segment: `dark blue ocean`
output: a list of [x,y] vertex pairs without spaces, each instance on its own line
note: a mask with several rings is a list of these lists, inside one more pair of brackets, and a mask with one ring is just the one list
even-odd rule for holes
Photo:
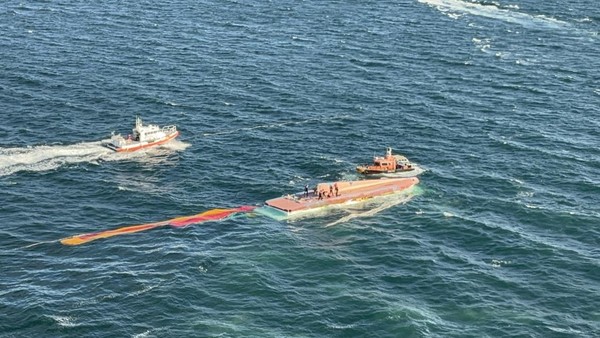
[[[600,337],[600,4],[597,0],[532,0],[268,1],[264,0],[78,1],[4,1],[0,10],[0,337]],[[263,204],[265,200],[300,191],[306,183],[359,179],[354,167],[384,153],[388,146],[424,168],[417,194],[394,204],[369,204],[286,222],[251,213],[181,228],[166,227],[99,240],[80,246],[64,246],[57,241],[69,236],[192,215],[213,209]],[[114,132],[129,133],[138,114],[148,123],[178,126],[182,136],[167,146],[126,155],[114,153],[100,144]]]

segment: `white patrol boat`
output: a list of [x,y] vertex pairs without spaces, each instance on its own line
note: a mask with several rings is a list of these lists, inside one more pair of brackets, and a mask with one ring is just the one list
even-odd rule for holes
[[161,127],[151,124],[143,126],[141,117],[137,116],[135,126],[132,130],[132,134],[124,137],[119,134],[113,134],[108,142],[104,143],[105,146],[117,152],[131,152],[146,148],[160,145],[168,142],[177,137],[180,134],[175,125]]

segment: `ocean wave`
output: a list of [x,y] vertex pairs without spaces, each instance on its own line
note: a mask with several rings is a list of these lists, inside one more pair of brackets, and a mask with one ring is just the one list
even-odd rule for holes
[[502,6],[498,3],[487,3],[471,2],[456,0],[417,0],[421,3],[424,3],[434,7],[453,18],[456,18],[455,12],[463,13],[495,19],[511,23],[515,23],[527,27],[541,26],[553,28],[561,28],[569,25],[568,23],[545,15],[533,15],[521,12],[514,11],[519,6]]
[[77,323],[74,317],[68,316],[48,315],[48,317],[54,320],[59,326],[64,327],[75,327],[81,325],[80,323]]

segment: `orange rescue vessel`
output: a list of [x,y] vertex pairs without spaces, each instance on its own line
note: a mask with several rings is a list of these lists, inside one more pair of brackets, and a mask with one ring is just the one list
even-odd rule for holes
[[394,177],[392,176],[401,177],[397,174],[404,174],[403,177],[411,176],[419,174],[423,171],[414,165],[403,155],[392,155],[392,148],[387,147],[385,157],[374,156],[372,164],[362,165],[356,167],[357,172],[364,175],[375,177]]

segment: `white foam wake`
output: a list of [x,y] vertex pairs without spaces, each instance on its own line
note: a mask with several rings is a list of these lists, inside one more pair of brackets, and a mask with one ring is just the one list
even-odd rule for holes
[[[145,157],[145,151],[130,153],[117,153],[101,145],[105,141],[97,141],[95,142],[85,142],[69,145],[43,145],[31,147],[17,148],[0,148],[0,176],[6,176],[23,171],[38,172],[56,169],[65,165],[81,163],[97,163],[98,160],[109,161],[115,161],[123,159],[134,159],[138,156],[142,158]],[[160,149],[164,149],[168,151],[179,151],[183,150],[189,146],[189,144],[176,140],[170,142],[161,146]]]
[[334,226],[335,225],[346,222],[352,219],[362,217],[370,217],[382,211],[397,205],[400,204],[404,204],[408,202],[415,196],[414,194],[402,195],[387,197],[385,201],[374,208],[365,211],[359,212],[353,212],[333,222],[327,224],[326,227]]
[[512,10],[513,7],[507,8],[503,8],[497,3],[483,4],[476,2],[470,2],[458,0],[417,0],[421,3],[424,3],[435,7],[442,12],[453,17],[453,13],[463,13],[495,19],[518,24],[526,27],[543,26],[558,28],[568,25],[568,23],[554,18],[541,15],[533,15]]
[[51,146],[45,145],[22,148],[0,148],[0,176],[6,176],[21,171],[43,171],[55,169],[63,165],[68,164],[84,162],[90,162],[98,159],[102,156],[111,153],[112,151],[102,146],[100,142],[85,142],[71,145],[55,145]]
[[[175,140],[172,140],[167,143],[161,145],[157,148],[160,148],[172,151],[182,151],[191,146],[191,144],[186,142],[184,142],[178,139],[173,139]],[[148,148],[151,149],[153,148]]]

